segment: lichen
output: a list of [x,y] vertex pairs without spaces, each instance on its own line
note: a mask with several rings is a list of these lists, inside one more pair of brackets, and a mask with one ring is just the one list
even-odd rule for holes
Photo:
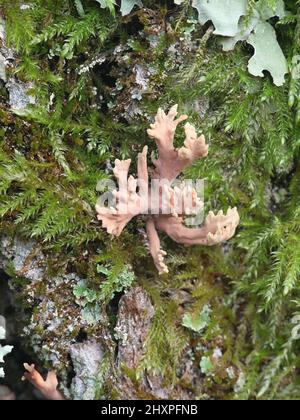
[[[5,345],[6,346],[2,346],[0,343],[0,364],[4,364],[4,357],[8,355],[13,350],[13,346]],[[4,317],[0,316],[0,340],[5,340],[6,336],[5,320]],[[1,365],[0,370],[0,378],[4,378],[5,376],[4,368]]]

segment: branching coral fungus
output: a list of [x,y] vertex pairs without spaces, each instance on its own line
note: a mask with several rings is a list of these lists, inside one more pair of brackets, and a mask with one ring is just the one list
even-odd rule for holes
[[147,224],[147,233],[152,257],[160,274],[167,273],[168,268],[164,260],[166,252],[161,250],[159,237],[157,231],[162,231],[175,241],[185,245],[201,245],[212,246],[228,240],[234,235],[239,222],[239,215],[236,208],[229,208],[226,214],[221,211],[216,215],[210,212],[201,228],[187,228],[184,223],[184,217],[197,214],[203,207],[197,196],[197,191],[189,185],[174,186],[174,182],[184,169],[193,164],[196,160],[206,157],[208,153],[208,146],[203,135],[198,138],[195,127],[188,123],[185,126],[185,139],[184,146],[178,149],[174,148],[174,137],[178,124],[187,119],[187,115],[177,116],[177,104],[170,109],[168,115],[161,109],[159,109],[154,122],[148,131],[148,135],[155,140],[158,150],[158,158],[152,161],[155,167],[152,176],[151,187],[149,188],[149,176],[147,162],[147,146],[138,157],[138,179],[128,175],[131,161],[115,161],[114,174],[118,181],[119,190],[113,190],[114,205],[106,207],[98,203],[96,207],[99,219],[110,234],[119,236],[127,224],[132,218],[141,214],[150,215]]
[[56,373],[53,371],[48,372],[46,380],[44,380],[40,373],[35,369],[35,365],[30,365],[24,362],[24,367],[26,371],[23,376],[22,380],[27,380],[32,383],[35,388],[40,391],[45,398],[49,400],[66,400],[62,393],[57,390],[58,384]]

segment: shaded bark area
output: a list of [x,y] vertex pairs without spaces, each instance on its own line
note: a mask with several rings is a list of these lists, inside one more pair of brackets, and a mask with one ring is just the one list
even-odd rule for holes
[[139,370],[145,356],[146,346],[146,342],[150,332],[155,311],[148,294],[140,287],[135,287],[125,294],[120,301],[118,315],[118,320],[116,330],[119,338],[117,364],[120,371],[120,381],[117,386],[119,393],[119,398],[132,400],[139,399],[176,399],[183,400],[196,398],[195,391],[196,389],[200,390],[202,382],[199,372],[191,367],[192,363],[188,357],[183,357],[180,371],[178,373],[179,378],[185,379],[184,386],[173,385],[169,384],[163,376],[146,371],[136,375]]
[[[152,328],[155,311],[152,301],[146,291],[141,287],[133,287],[120,298],[116,314],[116,323],[113,336],[114,346],[108,346],[105,335],[82,334],[77,338],[80,342],[76,343],[72,337],[64,338],[65,352],[61,352],[59,343],[53,347],[53,351],[58,353],[61,361],[59,369],[60,389],[68,398],[79,400],[90,400],[102,398],[133,399],[196,399],[195,390],[201,390],[202,380],[198,370],[194,367],[188,355],[183,356],[178,376],[183,380],[184,386],[173,386],[161,375],[152,373],[141,369],[147,349],[146,343]],[[3,280],[0,285],[0,303],[1,311],[7,320],[8,328],[8,334],[7,341],[15,347],[12,355],[6,359],[7,375],[5,383],[16,395],[18,399],[41,399],[42,395],[36,391],[26,382],[21,382],[23,371],[23,362],[28,361],[36,364],[45,376],[47,371],[43,367],[50,367],[47,351],[43,349],[43,341],[47,335],[47,331],[40,331],[40,335],[34,347],[25,324],[30,321],[30,310],[27,315],[22,308],[16,278],[15,282],[2,270]],[[15,270],[15,275],[21,275],[19,283],[25,282],[25,289],[30,293],[30,285],[40,281],[36,275],[36,270],[41,268],[41,259],[46,264],[43,255],[32,251],[37,245],[33,243],[6,240],[2,241],[1,255],[1,265],[4,270],[13,266]],[[52,323],[53,319],[52,312],[42,315],[45,322]],[[37,348],[39,342],[41,346],[37,354],[27,353],[24,349]],[[112,385],[113,391],[105,387],[108,382]],[[23,324],[19,319],[23,313]],[[68,273],[64,281],[68,281]]]
[[36,395],[32,387],[27,383],[21,381],[23,366],[22,368],[23,361],[33,357],[29,355],[28,350],[20,336],[20,320],[17,308],[13,296],[12,292],[9,287],[10,278],[2,269],[0,272],[0,312],[5,317],[6,323],[6,340],[10,345],[14,346],[12,353],[5,358],[5,379],[0,379],[0,399],[8,400],[16,398],[20,400],[32,400],[36,399]]

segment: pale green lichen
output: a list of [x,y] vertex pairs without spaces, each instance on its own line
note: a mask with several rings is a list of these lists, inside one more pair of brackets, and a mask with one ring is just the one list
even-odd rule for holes
[[247,0],[224,0],[221,2],[218,0],[193,0],[193,6],[198,10],[199,14],[199,22],[203,25],[208,21],[212,21],[215,27],[214,34],[219,35],[231,37],[236,35],[238,31],[238,26],[240,18],[246,14],[247,10]]
[[[128,15],[133,9],[136,6],[142,7],[143,5],[141,0],[121,0],[121,5],[120,10],[123,16]],[[114,0],[94,0],[99,3],[102,8],[107,8],[112,12],[114,12],[116,3]]]
[[269,71],[272,76],[275,85],[280,86],[284,84],[285,76],[288,72],[288,68],[286,59],[277,40],[276,33],[272,26],[266,21],[274,17],[283,18],[286,14],[284,4],[282,0],[277,0],[276,5],[273,9],[265,4],[265,2],[259,1],[253,9],[250,17],[244,17],[240,20],[237,33],[232,37],[224,38],[221,42],[225,51],[233,50],[236,44],[240,41],[245,41],[252,45],[255,51],[254,55],[250,60],[248,66],[249,73],[255,76],[263,77],[265,70]]
[[[7,346],[1,346],[1,343],[0,345],[0,363],[4,363],[4,357],[10,353],[12,351],[13,347],[14,346],[5,345]],[[0,340],[4,340],[6,337],[5,320],[1,315],[0,320]],[[0,378],[4,378],[5,377],[5,373],[3,367],[0,367]]]
[[182,321],[182,325],[187,328],[193,331],[198,333],[202,332],[205,328],[207,328],[210,322],[211,317],[211,313],[212,311],[209,305],[204,305],[203,309],[202,310],[197,317],[195,317],[191,314],[185,314]]
[[256,27],[254,31],[250,36],[247,42],[254,47],[255,53],[249,62],[248,67],[249,72],[255,76],[263,77],[264,75],[263,71],[267,70],[272,74],[273,80],[275,85],[280,86],[284,84],[285,79],[285,75],[288,71],[287,63],[282,51],[277,41],[275,30],[273,28],[268,22],[264,23],[259,23]]
[[268,5],[263,1],[258,1],[252,9],[249,17],[248,14],[248,4],[247,0],[226,0],[221,2],[217,0],[193,0],[193,6],[199,11],[199,21],[202,25],[211,20],[215,28],[214,34],[224,37],[221,42],[225,51],[233,50],[236,44],[240,41],[245,41],[254,47],[255,53],[249,62],[248,69],[250,73],[255,76],[263,77],[265,70],[269,71],[272,76],[275,85],[280,86],[284,84],[285,76],[288,72],[288,68],[286,59],[277,40],[276,33],[272,26],[267,21],[274,17],[283,18],[286,14],[283,0],[276,0],[275,4],[273,8]]
[[1,325],[0,327],[0,340],[4,340],[5,338],[5,330]]
[[203,356],[200,362],[200,368],[202,373],[207,375],[211,373],[214,367],[212,362],[210,358],[211,357]]
[[129,14],[133,9],[136,5],[140,7],[142,7],[143,6],[141,0],[122,0],[121,5],[121,12],[123,16]]

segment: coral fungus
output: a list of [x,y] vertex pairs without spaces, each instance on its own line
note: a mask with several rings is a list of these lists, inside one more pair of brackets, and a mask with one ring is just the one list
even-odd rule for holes
[[178,124],[187,119],[187,115],[177,116],[177,104],[170,109],[168,115],[161,109],[159,109],[154,122],[148,132],[149,137],[154,139],[158,149],[158,158],[152,161],[155,167],[152,176],[151,188],[148,188],[149,176],[147,162],[147,146],[138,157],[138,180],[132,176],[128,177],[131,160],[115,161],[114,174],[118,181],[119,190],[113,190],[114,206],[106,207],[98,203],[96,207],[98,218],[107,232],[118,237],[130,220],[136,216],[143,214],[148,214],[147,229],[150,251],[156,266],[160,274],[167,273],[168,268],[164,260],[166,252],[161,249],[159,237],[157,231],[162,231],[175,241],[185,245],[202,245],[211,246],[226,241],[234,235],[239,222],[239,215],[236,208],[229,208],[226,214],[221,211],[216,215],[210,212],[201,228],[187,228],[184,223],[184,217],[197,214],[203,207],[203,203],[197,198],[197,190],[188,185],[174,186],[174,182],[184,169],[193,164],[196,160],[206,157],[208,153],[208,146],[203,135],[198,137],[194,126],[189,123],[185,125],[185,139],[184,146],[178,149],[174,148],[174,137]]
[[49,400],[65,400],[65,397],[57,390],[58,384],[56,373],[53,371],[48,372],[46,380],[44,380],[40,373],[35,369],[35,365],[30,365],[24,362],[24,367],[26,371],[23,376],[22,380],[27,380],[32,383],[35,388],[40,391],[45,398]]

